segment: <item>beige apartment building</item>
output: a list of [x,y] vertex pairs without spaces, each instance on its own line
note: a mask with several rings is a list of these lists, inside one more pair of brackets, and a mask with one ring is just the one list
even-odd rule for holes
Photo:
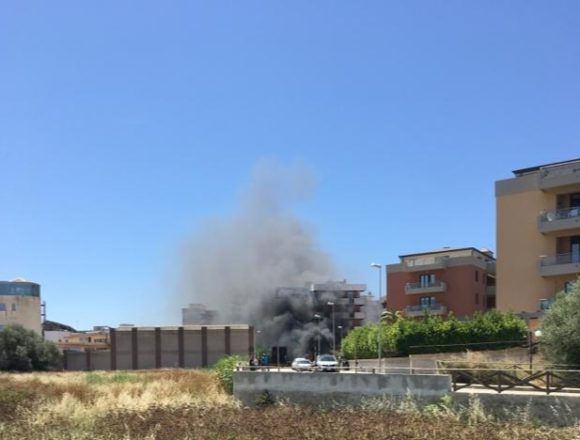
[[580,158],[569,161],[547,164],[513,171],[514,177],[496,182],[497,228],[497,309],[505,311],[522,312],[529,318],[539,317],[548,308],[558,292],[567,290],[580,274]]
[[17,278],[10,281],[0,281],[0,330],[9,325],[20,325],[26,328],[41,334],[41,310],[40,285],[20,278]]

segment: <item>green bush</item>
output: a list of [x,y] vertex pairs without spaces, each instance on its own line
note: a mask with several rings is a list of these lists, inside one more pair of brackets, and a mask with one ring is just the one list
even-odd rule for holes
[[10,325],[0,331],[0,371],[47,371],[61,369],[62,365],[62,357],[57,347],[54,343],[45,341],[35,332],[16,325]]
[[551,363],[569,365],[580,366],[580,279],[572,287],[571,291],[567,294],[562,292],[558,294],[555,301],[550,308],[541,322],[542,336],[540,345],[545,356]]
[[239,363],[244,361],[242,357],[238,356],[227,356],[221,358],[214,367],[215,374],[219,382],[222,387],[227,393],[232,394],[233,392],[233,373],[236,367]]
[[[449,351],[456,351],[467,348],[477,350],[503,348],[514,343],[496,344],[503,341],[525,341],[527,333],[527,327],[523,320],[510,313],[491,312],[477,314],[464,320],[459,320],[452,315],[445,319],[439,317],[427,315],[421,320],[401,318],[391,324],[381,324],[382,350],[382,355],[407,355],[413,353],[423,353]],[[342,341],[342,352],[348,359],[359,358],[375,358],[378,353],[378,338],[379,324],[373,324],[353,329]],[[449,347],[440,347],[443,345],[456,345]]]

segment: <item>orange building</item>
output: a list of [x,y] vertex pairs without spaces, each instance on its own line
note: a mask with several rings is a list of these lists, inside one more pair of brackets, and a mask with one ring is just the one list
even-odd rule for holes
[[401,262],[387,266],[387,308],[404,312],[408,317],[422,317],[426,312],[432,315],[447,315],[451,312],[458,317],[471,315],[478,311],[484,311],[495,308],[495,259],[492,252],[486,249],[479,249],[471,247],[463,248],[445,248],[419,253],[399,256]]

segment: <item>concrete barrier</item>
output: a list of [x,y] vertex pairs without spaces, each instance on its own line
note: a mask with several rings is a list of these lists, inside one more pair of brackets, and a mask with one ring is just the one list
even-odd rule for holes
[[338,373],[303,373],[269,372],[245,372],[235,371],[234,376],[234,395],[246,405],[252,405],[257,403],[266,396],[277,401],[287,401],[292,403],[319,406],[327,406],[339,403],[353,405],[359,404],[365,399],[387,397],[403,397],[410,396],[424,403],[436,401],[445,395],[451,392],[451,377],[446,375],[414,374],[360,374]]

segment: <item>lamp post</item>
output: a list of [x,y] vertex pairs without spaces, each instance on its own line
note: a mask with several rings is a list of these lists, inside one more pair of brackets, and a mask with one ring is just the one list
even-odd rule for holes
[[255,328],[254,345],[254,349],[253,358],[256,358],[257,350],[256,351],[257,345],[257,341],[258,335],[263,331],[261,330],[256,330]]
[[340,325],[336,327],[339,329],[340,333],[340,344],[342,343],[343,335],[343,327],[344,326]]
[[318,328],[317,337],[317,356],[321,355],[320,354],[320,321],[321,315],[317,313],[314,315],[314,319],[318,320],[317,321]]
[[[379,373],[382,368],[382,345],[381,324],[380,317],[379,315],[378,332],[378,361]],[[381,307],[382,285],[382,265],[377,263],[373,263],[369,266],[378,269],[379,275],[379,294],[378,298],[379,302],[379,307]]]
[[335,326],[335,303],[331,301],[328,301],[327,304],[328,305],[332,307],[332,333],[333,339],[332,337],[333,350],[333,354],[337,355],[336,354],[336,346],[335,341],[336,337]]

